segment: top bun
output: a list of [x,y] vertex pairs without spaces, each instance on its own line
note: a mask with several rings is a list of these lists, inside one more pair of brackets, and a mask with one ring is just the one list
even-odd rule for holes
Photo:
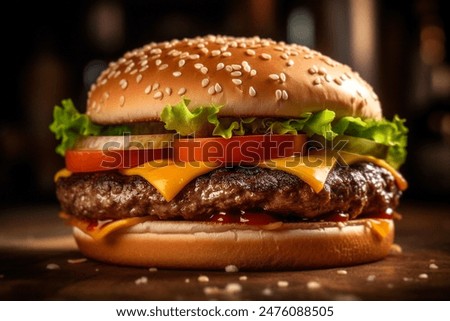
[[112,62],[92,86],[88,96],[87,113],[94,122],[101,124],[113,124],[160,120],[160,113],[167,104],[178,104],[183,96],[191,101],[189,109],[212,104],[224,105],[220,112],[220,116],[244,117],[248,116],[267,117],[299,117],[302,113],[319,111],[326,108],[336,112],[337,117],[348,116],[358,116],[364,118],[380,119],[382,115],[379,99],[371,87],[351,68],[306,47],[257,37],[249,38],[239,38],[209,35],[209,36],[158,43],[151,43],[141,48],[128,52],[116,62]]

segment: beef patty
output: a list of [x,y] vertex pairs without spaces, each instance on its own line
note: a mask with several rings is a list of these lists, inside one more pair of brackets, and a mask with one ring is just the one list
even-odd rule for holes
[[58,198],[64,211],[75,216],[92,219],[114,219],[143,216],[152,216],[165,220],[173,219],[202,220],[221,211],[246,210],[261,210],[275,213],[282,217],[314,218],[329,213],[348,213],[352,219],[362,214],[376,214],[397,206],[401,192],[398,188],[392,175],[386,170],[371,163],[363,162],[346,167],[336,166],[329,174],[322,191],[315,193],[310,186],[295,176],[281,171],[255,167],[248,168],[242,167],[224,168],[218,169],[194,179],[172,200],[167,202],[155,188],[140,176],[125,176],[115,171],[75,174],[65,178],[61,178],[56,182]]

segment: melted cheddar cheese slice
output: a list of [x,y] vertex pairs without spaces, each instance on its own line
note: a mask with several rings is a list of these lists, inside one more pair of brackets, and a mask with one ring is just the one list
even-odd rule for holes
[[[219,167],[217,164],[209,162],[199,162],[177,163],[170,161],[152,161],[130,169],[124,169],[120,171],[123,175],[138,175],[145,179],[159,191],[167,201],[172,200],[190,181]],[[331,153],[322,153],[300,156],[282,158],[264,161],[257,165],[260,167],[280,170],[296,176],[307,183],[318,194],[323,188],[328,175],[337,161],[336,155]],[[344,152],[339,152],[338,159],[344,165],[351,165],[355,163],[364,161],[373,163],[389,171],[394,177],[399,188],[404,191],[407,187],[407,183],[400,173],[384,161],[370,156],[361,155]],[[70,171],[64,169],[55,174],[55,181],[61,177],[66,177],[71,175]]]

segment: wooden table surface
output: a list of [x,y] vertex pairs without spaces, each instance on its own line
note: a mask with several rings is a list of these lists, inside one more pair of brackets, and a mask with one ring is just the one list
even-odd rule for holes
[[[397,223],[396,243],[402,248],[401,253],[392,254],[385,259],[374,263],[342,268],[305,271],[263,272],[247,272],[227,273],[223,271],[183,271],[165,270],[149,271],[149,269],[112,266],[89,260],[79,263],[72,263],[74,259],[82,258],[71,237],[71,230],[57,218],[58,206],[41,206],[17,208],[0,211],[0,300],[210,300],[214,299],[225,300],[450,300],[450,207],[446,205],[417,203],[404,203],[400,209],[404,219]],[[210,282],[199,282],[199,276],[207,276]],[[236,290],[225,292],[226,286]]]

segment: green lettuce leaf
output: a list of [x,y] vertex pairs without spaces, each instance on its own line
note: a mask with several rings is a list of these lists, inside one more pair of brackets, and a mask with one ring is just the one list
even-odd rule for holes
[[392,121],[384,119],[378,121],[374,120],[362,120],[358,117],[344,117],[337,121],[332,127],[334,132],[340,135],[344,134],[345,135],[363,138],[371,140],[383,145],[388,146],[388,151],[386,161],[396,168],[403,164],[406,159],[407,151],[406,153],[408,128],[404,125],[405,120],[395,115]]
[[182,136],[209,134],[229,139],[233,136],[249,134],[290,134],[305,133],[309,136],[318,135],[332,141],[338,135],[343,135],[364,138],[389,147],[386,160],[393,166],[397,168],[405,161],[408,129],[404,125],[405,120],[401,119],[396,115],[392,121],[384,119],[378,121],[374,120],[363,120],[358,117],[345,117],[335,120],[335,112],[326,109],[316,113],[303,113],[298,118],[284,119],[251,117],[247,118],[218,117],[221,106],[214,106],[198,107],[191,112],[188,108],[189,100],[183,99],[179,104],[172,106],[165,106],[160,118],[167,124],[164,128],[177,131]]
[[210,105],[212,106],[199,107],[192,111],[190,111],[187,107],[191,101],[187,99],[182,99],[181,102],[176,105],[169,105],[164,108],[161,114],[161,119],[165,124],[165,129],[177,131],[181,136],[187,136],[202,132],[208,127],[208,123],[218,123],[217,116],[221,106]]
[[72,148],[80,136],[99,135],[121,135],[130,129],[126,126],[102,126],[92,123],[88,116],[85,114],[80,114],[70,99],[62,101],[61,106],[55,106],[53,112],[53,121],[49,128],[55,135],[56,139],[61,140],[60,144],[56,148],[56,152],[61,155],[64,156],[67,149]]

